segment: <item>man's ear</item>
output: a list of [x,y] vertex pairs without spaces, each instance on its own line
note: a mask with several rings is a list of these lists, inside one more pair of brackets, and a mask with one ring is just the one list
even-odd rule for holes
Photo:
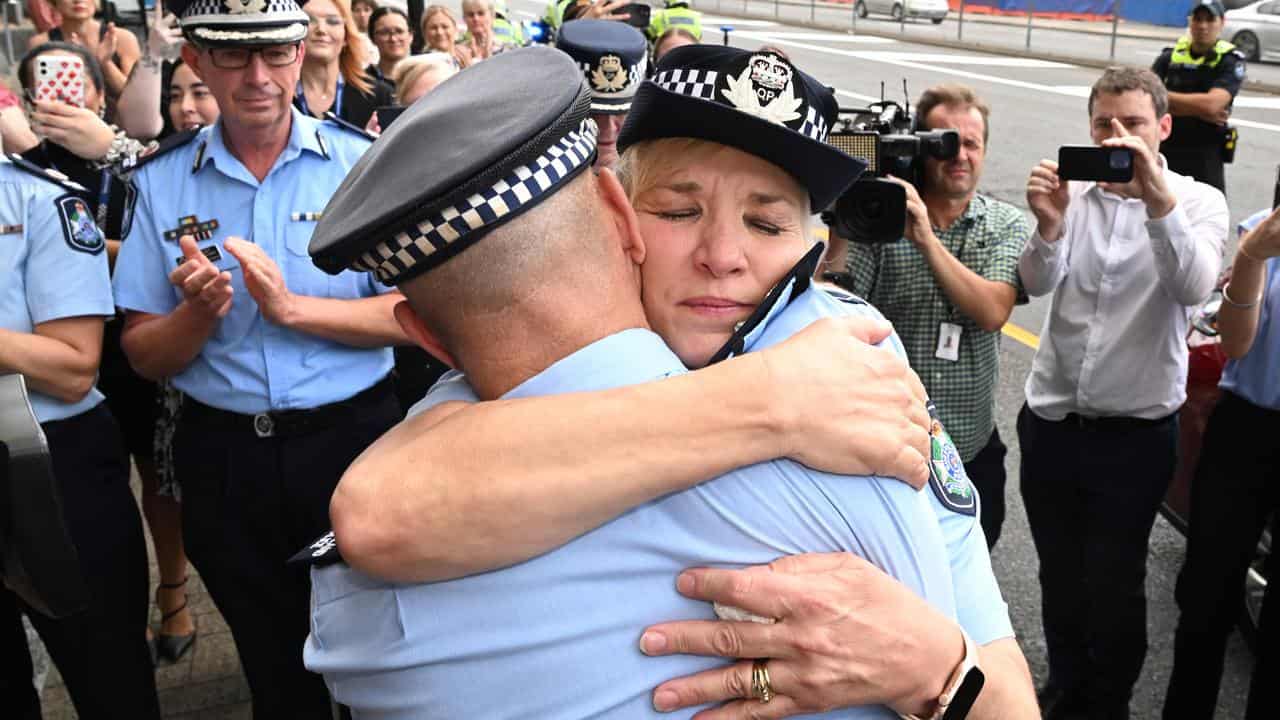
[[645,242],[639,231],[638,217],[616,175],[611,168],[601,168],[597,175],[597,181],[605,208],[615,225],[620,237],[624,251],[637,266],[643,264],[646,254]]
[[1160,117],[1158,124],[1160,132],[1160,138],[1161,142],[1168,139],[1171,133],[1172,125],[1172,117],[1168,112]]
[[414,343],[433,356],[450,367],[457,370],[457,364],[434,333],[430,330],[412,308],[407,301],[402,300],[394,306],[394,316],[404,332]]

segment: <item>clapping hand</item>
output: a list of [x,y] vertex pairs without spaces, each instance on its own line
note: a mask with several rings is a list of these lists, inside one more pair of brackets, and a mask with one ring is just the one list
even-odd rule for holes
[[231,274],[227,272],[219,272],[216,266],[202,254],[195,240],[190,235],[185,235],[180,238],[179,243],[185,260],[169,275],[170,283],[182,291],[185,301],[207,318],[216,319],[225,317],[231,308],[234,288],[231,283]]
[[295,297],[289,290],[277,263],[272,259],[257,245],[238,238],[229,238],[224,243],[224,248],[240,262],[246,288],[266,320],[278,325],[286,325],[293,309]]

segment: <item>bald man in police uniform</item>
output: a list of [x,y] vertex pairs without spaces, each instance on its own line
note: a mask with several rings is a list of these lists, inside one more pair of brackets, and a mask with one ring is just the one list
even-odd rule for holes
[[1151,68],[1165,83],[1169,97],[1169,111],[1173,118],[1172,133],[1159,147],[1170,169],[1225,191],[1224,164],[1224,145],[1233,101],[1245,77],[1245,57],[1230,43],[1220,39],[1225,9],[1220,0],[1197,0],[1188,13],[1188,33],[1182,36],[1173,47],[1164,49]]
[[115,268],[116,303],[129,312],[122,342],[134,368],[149,378],[169,377],[186,398],[174,441],[176,474],[183,487],[183,529],[187,552],[232,631],[253,696],[257,718],[326,717],[330,707],[323,682],[302,667],[301,647],[307,633],[308,577],[284,566],[292,551],[328,528],[328,502],[340,474],[368,444],[400,418],[389,375],[392,364],[390,345],[405,340],[391,312],[399,298],[360,273],[324,274],[311,265],[306,246],[332,192],[369,146],[369,140],[339,126],[309,118],[290,106],[304,52],[309,18],[293,0],[248,3],[198,0],[170,4],[187,38],[183,58],[208,85],[223,112],[218,122],[142,163],[133,176],[139,199],[131,232]]
[[557,37],[556,46],[576,61],[582,70],[592,95],[591,116],[598,127],[596,167],[612,167],[618,158],[617,140],[637,89],[646,75],[647,46],[643,33],[624,23],[611,20],[581,19],[566,24]]

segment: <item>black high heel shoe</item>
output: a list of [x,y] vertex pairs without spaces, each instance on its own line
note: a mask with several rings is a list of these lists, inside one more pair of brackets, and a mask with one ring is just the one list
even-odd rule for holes
[[[159,631],[155,636],[154,644],[156,656],[176,664],[194,643],[197,634],[194,629],[191,633],[183,635],[170,635]],[[161,625],[162,629],[164,622],[181,612],[188,607],[187,597],[184,591],[182,604],[170,612],[162,613]],[[178,589],[184,587],[187,581],[185,577],[181,582],[170,584],[162,583],[157,587],[156,596],[156,603],[159,608],[159,593],[161,589]]]

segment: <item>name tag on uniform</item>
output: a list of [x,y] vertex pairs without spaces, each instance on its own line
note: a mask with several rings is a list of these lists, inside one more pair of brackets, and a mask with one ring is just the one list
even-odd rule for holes
[[961,339],[962,329],[960,325],[943,321],[940,326],[937,348],[935,354],[936,358],[955,362],[959,360],[959,346]]
[[[223,257],[219,249],[216,244],[212,244],[205,247],[200,248],[200,252],[213,263],[217,264]],[[188,259],[184,256],[179,256],[176,260],[177,266],[182,264]]]

